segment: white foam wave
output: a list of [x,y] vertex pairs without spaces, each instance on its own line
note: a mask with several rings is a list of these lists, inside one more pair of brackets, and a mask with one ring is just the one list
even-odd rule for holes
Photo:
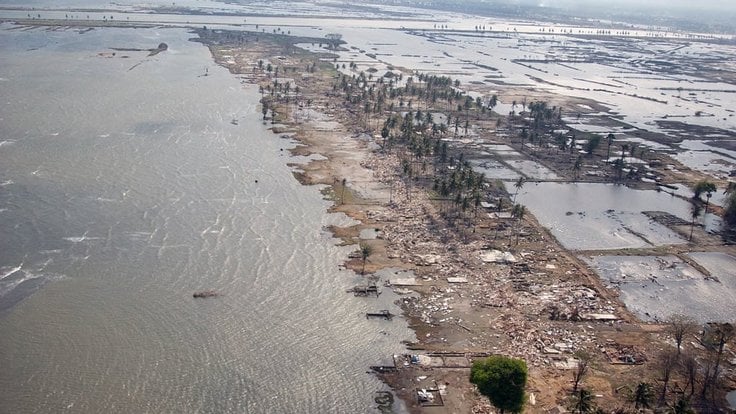
[[22,263],[16,267],[8,267],[0,268],[0,281],[5,279],[6,278],[19,271],[22,269],[23,263]]
[[79,243],[90,240],[98,240],[101,238],[99,237],[89,237],[87,236],[87,232],[86,232],[81,236],[75,236],[65,237],[62,239],[69,241],[73,243]]
[[0,279],[0,297],[4,296],[15,289],[22,284],[31,280],[42,279],[41,284],[51,281],[55,281],[63,279],[65,275],[38,273],[21,269],[12,273],[14,274],[21,273],[19,277],[9,278],[5,280]]
[[63,239],[74,243],[79,243],[90,240],[96,240],[100,238],[94,237],[78,236],[80,237],[66,237]]
[[45,255],[58,254],[62,252],[62,250],[60,249],[51,249],[49,250],[43,250],[39,251],[40,254]]

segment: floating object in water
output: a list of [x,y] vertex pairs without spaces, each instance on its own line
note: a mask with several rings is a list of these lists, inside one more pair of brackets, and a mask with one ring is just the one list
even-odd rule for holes
[[392,314],[387,310],[381,310],[377,312],[369,312],[365,314],[367,319],[370,318],[383,318],[387,320],[391,320],[392,319],[394,315]]
[[221,295],[217,292],[213,290],[209,290],[205,291],[196,292],[192,295],[194,299],[195,298],[206,298],[217,297]]

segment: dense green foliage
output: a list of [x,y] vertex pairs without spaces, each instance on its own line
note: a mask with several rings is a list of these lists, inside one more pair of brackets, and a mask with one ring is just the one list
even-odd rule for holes
[[524,401],[524,391],[527,379],[527,367],[524,360],[501,356],[492,356],[483,360],[475,361],[471,369],[470,381],[477,386],[480,393],[488,397],[490,401],[501,413],[508,412],[517,413],[523,411]]
[[706,193],[709,199],[712,193],[716,192],[717,189],[715,184],[709,181],[705,180],[700,180],[702,181],[697,182],[693,188],[693,194],[694,192],[693,199],[699,199],[702,194]]

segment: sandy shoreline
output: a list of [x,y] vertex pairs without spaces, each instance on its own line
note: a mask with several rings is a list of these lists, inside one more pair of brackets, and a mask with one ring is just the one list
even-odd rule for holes
[[[539,413],[562,409],[569,404],[574,352],[582,349],[594,355],[592,368],[584,383],[598,395],[598,406],[610,408],[630,403],[622,390],[646,378],[656,382],[655,366],[648,363],[671,344],[664,324],[643,323],[622,304],[617,291],[608,287],[580,257],[602,253],[567,251],[530,213],[520,220],[495,216],[490,209],[474,207],[449,221],[451,204],[427,190],[429,173],[419,174],[414,185],[403,177],[402,166],[406,150],[380,151],[380,131],[366,131],[360,111],[343,103],[344,97],[332,88],[336,76],[329,51],[316,55],[294,46],[301,42],[321,42],[325,39],[294,38],[284,35],[197,30],[199,41],[208,46],[216,62],[261,89],[267,109],[263,123],[271,124],[276,139],[285,134],[301,143],[292,152],[293,156],[319,155],[307,164],[294,164],[296,178],[305,185],[325,185],[324,195],[334,201],[333,212],[341,212],[361,223],[351,227],[334,227],[329,230],[346,245],[368,245],[372,252],[365,262],[358,254],[347,258],[344,266],[369,278],[379,270],[394,269],[394,279],[414,277],[413,281],[391,287],[402,294],[401,307],[418,340],[407,345],[409,354],[423,356],[421,364],[397,362],[397,370],[378,374],[404,400],[411,412],[451,413],[456,412],[488,413],[493,410],[468,381],[468,365],[479,355],[497,353],[524,358],[530,367],[529,402],[525,412]],[[612,251],[605,254],[671,254],[682,258],[691,245]],[[422,407],[416,397],[416,388],[436,388],[442,391],[443,406]],[[541,151],[529,151],[529,157],[557,172],[569,160]],[[695,236],[696,244],[734,255],[733,246],[724,246],[698,227]],[[495,136],[498,117],[474,120],[473,129]],[[664,177],[692,182],[705,176],[679,167]],[[497,183],[488,183],[487,194],[510,203],[510,195]],[[548,99],[548,94],[509,89],[507,97]],[[268,93],[274,82],[290,84],[292,92]],[[494,138],[494,143],[519,146],[519,137]],[[621,356],[636,355],[637,364],[620,363]],[[558,105],[584,102],[557,96]],[[513,255],[514,261],[497,260],[498,253]],[[674,230],[685,235],[691,228],[681,225]],[[278,75],[265,67],[282,67]],[[560,180],[572,180],[568,170]],[[590,181],[604,182],[608,177],[594,178]],[[360,237],[368,231],[376,237]]]
[[[330,229],[346,244],[367,244],[373,252],[365,262],[357,254],[346,260],[346,266],[360,274],[364,265],[367,276],[385,268],[397,269],[396,278],[415,277],[407,286],[393,286],[402,294],[408,288],[419,294],[403,296],[401,306],[419,341],[408,345],[410,354],[423,355],[430,362],[417,364],[396,363],[397,370],[378,374],[406,403],[411,412],[491,412],[491,408],[468,381],[468,368],[474,357],[494,352],[524,358],[530,366],[529,394],[534,396],[527,405],[527,412],[547,412],[567,405],[575,351],[584,350],[594,355],[595,368],[585,380],[598,394],[599,405],[611,407],[623,403],[627,397],[616,392],[622,387],[653,375],[647,364],[618,364],[620,356],[634,354],[643,362],[654,357],[666,343],[665,325],[641,323],[575,252],[567,251],[530,214],[518,223],[497,219],[483,209],[464,216],[461,225],[447,225],[446,204],[431,198],[421,185],[408,184],[401,176],[402,151],[384,152],[362,125],[361,115],[342,104],[340,94],[333,91],[334,69],[328,62],[330,54],[314,55],[289,45],[295,43],[283,38],[240,39],[240,44],[221,45],[222,36],[200,32],[218,62],[234,73],[250,75],[250,81],[266,88],[273,84],[275,75],[257,68],[260,58],[286,68],[320,65],[316,72],[284,69],[278,80],[300,86],[300,96],[269,97],[266,90],[263,101],[276,115],[265,116],[266,121],[285,125],[274,129],[276,133],[287,132],[303,145],[292,151],[296,155],[318,154],[323,158],[298,166],[303,171],[295,175],[303,183],[328,185],[325,194],[336,202],[331,211],[344,213],[362,223],[352,227]],[[422,407],[416,398],[416,388],[441,388],[443,406]],[[497,251],[514,255],[515,263],[489,261],[487,255]],[[687,247],[670,246],[650,252],[682,254]],[[489,193],[502,198],[510,197],[504,189],[491,185]],[[360,239],[365,230],[378,234],[376,238]],[[711,239],[701,231],[697,236],[703,243]],[[717,248],[731,253],[732,248]]]

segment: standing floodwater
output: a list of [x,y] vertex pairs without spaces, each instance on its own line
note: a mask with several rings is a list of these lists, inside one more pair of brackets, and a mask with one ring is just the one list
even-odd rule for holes
[[[368,321],[360,315],[368,309],[392,306],[388,294],[375,303],[344,294],[355,279],[338,266],[351,248],[338,248],[323,227],[337,218],[324,215],[328,204],[315,188],[303,187],[293,178],[284,150],[294,144],[269,132],[261,122],[257,91],[213,64],[207,48],[187,40],[194,35],[178,29],[18,30],[2,24],[0,38],[0,241],[0,412],[206,412],[292,413],[297,412],[368,412],[381,382],[365,373],[366,367],[401,349],[400,342],[411,335],[403,322]],[[192,292],[213,289],[224,295],[208,299],[192,299]],[[168,50],[150,57],[147,50],[166,42]]]

